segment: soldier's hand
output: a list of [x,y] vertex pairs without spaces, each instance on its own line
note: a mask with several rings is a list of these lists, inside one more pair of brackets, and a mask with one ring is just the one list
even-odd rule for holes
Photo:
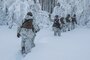
[[17,32],[17,37],[20,38],[20,34],[18,33]]
[[39,32],[40,30],[39,28],[36,32],[35,30],[35,33]]

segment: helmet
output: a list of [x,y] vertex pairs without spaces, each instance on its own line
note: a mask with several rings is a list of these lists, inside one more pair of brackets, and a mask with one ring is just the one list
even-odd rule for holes
[[63,18],[65,17],[61,17],[61,20],[65,19]]
[[76,17],[76,14],[74,14],[74,17]]
[[27,15],[32,16],[34,15],[30,12],[28,12]]
[[60,16],[56,15],[54,16],[57,18]]
[[70,14],[67,14],[68,17],[70,17]]

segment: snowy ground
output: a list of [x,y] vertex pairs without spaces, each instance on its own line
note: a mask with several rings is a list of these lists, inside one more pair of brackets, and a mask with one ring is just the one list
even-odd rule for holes
[[19,52],[20,48],[20,43],[21,39],[19,37],[19,40],[16,36],[16,28],[10,29],[8,29],[8,28],[4,26],[5,27],[0,27],[0,60],[90,60],[90,29],[84,28],[76,28],[76,29],[69,32],[63,33],[62,33],[61,37],[58,37],[53,35],[53,31],[52,30],[47,28],[48,29],[43,29],[39,32],[38,32],[36,37],[35,40],[36,47],[32,49],[32,52],[28,54],[25,58],[22,58],[18,52]]

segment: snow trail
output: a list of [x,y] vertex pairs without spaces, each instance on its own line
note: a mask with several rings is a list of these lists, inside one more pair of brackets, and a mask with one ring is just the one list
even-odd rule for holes
[[79,28],[76,29],[69,32],[63,33],[62,33],[61,37],[56,36],[56,38],[53,34],[53,30],[52,32],[51,29],[44,29],[39,32],[39,34],[38,32],[35,40],[36,46],[32,51],[30,54],[28,54],[24,60],[30,60],[28,59],[35,60],[88,60],[90,59],[89,55],[90,57],[90,46],[89,48],[90,44],[89,45],[90,41],[90,33],[89,29]]
[[16,28],[10,29],[9,29],[6,27],[0,27],[0,37],[1,35],[0,40],[0,60],[90,60],[90,29],[84,28],[76,28],[76,29],[69,32],[62,33],[61,36],[62,37],[55,36],[53,35],[53,31],[49,28],[42,29],[38,32],[36,37],[35,40],[36,47],[32,49],[31,53],[30,53],[24,58],[21,57],[18,52],[19,52],[20,48],[21,39],[19,37],[19,40],[16,36],[17,29]]

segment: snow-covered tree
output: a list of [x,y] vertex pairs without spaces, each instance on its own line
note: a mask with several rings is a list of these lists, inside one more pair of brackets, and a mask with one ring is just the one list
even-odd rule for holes
[[[20,24],[24,18],[26,14],[28,11],[32,11],[34,15],[36,20],[38,20],[37,17],[39,17],[43,14],[44,16],[45,14],[45,10],[46,11],[50,13],[52,13],[52,18],[57,14],[60,16],[64,16],[65,18],[67,14],[71,14],[71,16],[74,14],[78,15],[77,16],[78,24],[82,25],[86,25],[90,23],[90,0],[0,0],[0,24],[3,25],[7,24],[8,23],[11,27],[15,22],[15,24],[20,25]],[[59,7],[57,3],[61,4],[60,5]],[[41,20],[37,23],[39,24]],[[40,20],[42,18],[41,16]],[[40,10],[42,9],[43,11]],[[47,15],[48,15],[48,13],[46,14]],[[37,15],[40,14],[41,14],[41,15]],[[45,17],[47,18],[49,17]]]
[[[89,17],[90,17],[90,13],[89,12],[90,12],[90,9],[89,8],[90,8],[90,0],[58,0],[58,3],[60,3],[60,7],[58,7],[56,6],[54,7],[54,10],[52,14],[52,17],[54,17],[57,14],[57,15],[61,15],[65,17],[67,14],[71,14],[71,17],[73,14],[76,14],[77,15],[77,20],[79,25],[80,24],[80,25],[87,25],[87,24],[90,21]],[[62,11],[63,11],[63,12]],[[61,14],[62,13],[62,14]]]

